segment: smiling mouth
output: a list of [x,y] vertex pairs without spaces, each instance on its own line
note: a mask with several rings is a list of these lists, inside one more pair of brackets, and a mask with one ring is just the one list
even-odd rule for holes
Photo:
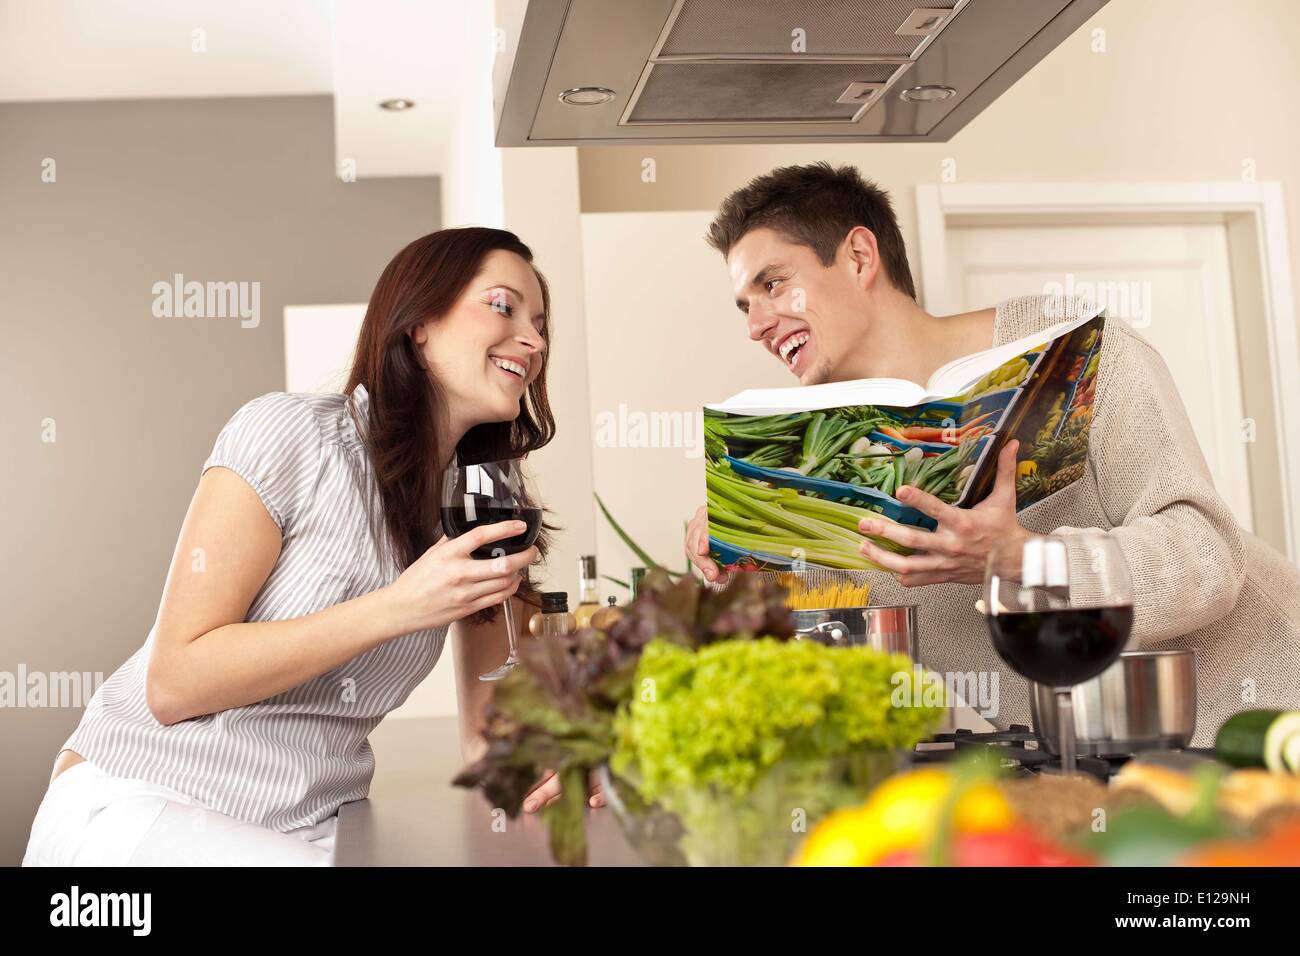
[[810,339],[809,332],[800,332],[791,335],[780,345],[779,355],[789,368],[794,369],[803,348]]
[[512,360],[500,358],[495,356],[490,356],[490,361],[497,367],[519,379],[521,383],[526,377],[528,368]]

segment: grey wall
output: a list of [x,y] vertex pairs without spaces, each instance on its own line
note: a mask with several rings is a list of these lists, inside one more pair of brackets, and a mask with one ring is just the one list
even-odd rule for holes
[[[0,672],[102,672],[106,678],[143,642],[152,624],[179,526],[216,433],[237,407],[258,394],[284,388],[282,308],[290,304],[364,301],[387,260],[402,244],[440,225],[436,178],[341,181],[335,177],[331,101],[327,96],[22,104],[0,104],[0,582]],[[79,719],[80,709],[0,708],[0,865],[18,863],[56,751]],[[155,318],[151,286],[178,273],[197,281],[261,281],[261,319],[257,328],[243,328],[234,318]],[[56,182],[42,183],[42,162],[55,159]],[[46,418],[54,419],[55,442],[41,440]]]

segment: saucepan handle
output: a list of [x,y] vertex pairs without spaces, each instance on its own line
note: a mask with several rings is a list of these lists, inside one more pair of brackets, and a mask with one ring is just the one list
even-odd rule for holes
[[849,629],[842,621],[827,621],[808,628],[795,629],[796,640],[808,637],[818,637],[825,638],[830,644],[837,645],[847,643],[849,636]]

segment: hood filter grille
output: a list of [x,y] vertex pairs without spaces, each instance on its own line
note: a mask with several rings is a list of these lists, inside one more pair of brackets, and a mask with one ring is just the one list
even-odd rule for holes
[[919,7],[916,0],[877,0],[849,3],[832,0],[676,0],[619,121],[622,126],[789,124],[855,124],[875,105],[968,0],[931,0],[935,6]]
[[[952,10],[957,0],[875,0],[871,2],[847,2],[835,0],[684,0],[658,53],[658,58],[726,56],[855,56],[912,57],[925,37],[896,34],[916,8]],[[795,29],[803,30],[804,52],[793,50]]]
[[[799,63],[757,63],[740,61],[727,63],[660,62],[653,65],[626,121],[630,124],[789,122],[852,122],[873,93],[879,91],[902,66],[889,64]],[[846,98],[845,93],[853,85],[861,95]]]

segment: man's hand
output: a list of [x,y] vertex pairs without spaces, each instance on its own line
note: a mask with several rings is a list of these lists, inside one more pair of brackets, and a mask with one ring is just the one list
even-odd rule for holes
[[691,563],[701,571],[707,581],[719,583],[725,582],[728,573],[719,567],[709,556],[708,525],[707,508],[702,506],[697,511],[687,527],[686,552]]
[[988,497],[971,509],[956,508],[912,486],[903,486],[894,493],[898,499],[938,521],[935,531],[865,518],[858,527],[865,533],[887,538],[916,551],[913,555],[898,555],[879,547],[869,540],[859,545],[862,554],[893,572],[899,582],[907,587],[948,582],[981,584],[988,556],[995,546],[1018,571],[1022,544],[1032,535],[1019,525],[1016,514],[1016,459],[1019,443],[1012,440],[1000,451],[994,487]]
[[[561,784],[559,776],[553,771],[547,770],[539,784],[525,797],[524,808],[527,813],[536,813],[559,797],[561,792]],[[592,808],[599,808],[605,805],[603,794],[599,785],[592,784],[589,791],[588,805]]]

